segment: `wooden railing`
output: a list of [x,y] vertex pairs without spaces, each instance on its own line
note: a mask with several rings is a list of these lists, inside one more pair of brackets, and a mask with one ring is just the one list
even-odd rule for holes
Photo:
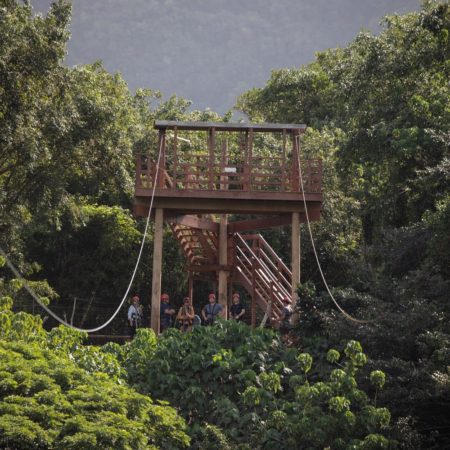
[[235,244],[237,268],[240,274],[254,290],[251,296],[257,296],[265,306],[270,305],[271,311],[270,315],[276,318],[280,317],[283,306],[283,300],[286,298],[291,299],[291,285],[292,275],[289,269],[276,254],[261,235],[242,235],[236,232],[235,237]]
[[[207,154],[200,155],[188,155],[189,162],[178,161],[176,165],[172,163],[160,167],[157,180],[155,180],[156,164],[150,160],[148,156],[142,155],[136,155],[136,187],[151,189],[156,181],[158,188],[177,190],[235,190],[247,192],[254,191],[299,192],[301,191],[297,167],[292,168],[290,164],[284,163],[284,158],[253,158],[250,164],[234,164],[212,163]],[[304,189],[306,193],[320,193],[322,188],[321,184],[322,174],[322,160],[302,160],[301,164]]]

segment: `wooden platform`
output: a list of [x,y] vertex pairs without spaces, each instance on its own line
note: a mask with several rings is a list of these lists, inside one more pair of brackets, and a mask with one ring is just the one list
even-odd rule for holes
[[[169,192],[165,190],[155,190],[154,208],[162,208],[166,210],[172,210],[181,214],[223,213],[232,214],[268,214],[300,212],[304,218],[304,209],[303,196],[297,194],[289,195],[265,194],[260,195],[256,194],[248,198],[242,195],[222,195],[227,193],[214,191],[208,192]],[[151,189],[136,189],[135,201],[133,209],[136,216],[141,217],[147,217],[151,195]],[[318,220],[320,216],[322,197],[321,193],[311,195],[305,195],[308,207],[308,212],[311,221]]]
[[[149,201],[156,183],[154,207],[194,214],[209,213],[269,214],[280,213],[304,212],[304,198],[307,202],[311,220],[319,219],[322,200],[322,164],[320,160],[302,160],[301,165],[304,191],[301,187],[299,172],[299,157],[300,135],[305,129],[305,125],[279,124],[232,124],[226,123],[157,121],[155,126],[159,131],[160,165],[156,167],[157,156],[136,155],[135,212],[136,216],[147,216]],[[201,132],[206,140],[199,147],[198,142],[179,136],[182,131],[189,133]],[[268,140],[269,150],[263,139],[256,143],[257,133],[278,134],[278,141]]]

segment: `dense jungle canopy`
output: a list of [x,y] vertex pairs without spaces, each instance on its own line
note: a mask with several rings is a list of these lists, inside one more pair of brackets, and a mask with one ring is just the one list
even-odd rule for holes
[[[265,86],[242,93],[235,105],[253,122],[306,123],[309,127],[302,141],[302,155],[324,160],[324,201],[322,221],[313,224],[313,233],[326,276],[336,298],[349,313],[368,322],[350,322],[338,312],[325,291],[313,258],[307,230],[302,227],[302,280],[297,307],[300,314],[289,348],[273,330],[253,330],[245,325],[225,322],[183,335],[173,328],[157,338],[149,329],[141,329],[133,341],[122,346],[110,343],[102,347],[85,345],[85,335],[55,324],[40,310],[0,257],[0,448],[11,449],[157,449],[315,449],[450,448],[450,232],[450,2],[427,1],[419,12],[385,18],[379,36],[361,31],[347,47],[320,52],[311,64],[295,68],[274,69]],[[56,1],[46,15],[34,15],[29,5],[15,0],[0,0],[0,245],[42,299],[62,316],[69,317],[76,299],[75,326],[98,324],[112,312],[127,286],[142,236],[143,224],[131,216],[135,153],[156,152],[157,137],[152,127],[155,119],[227,121],[231,118],[209,111],[192,111],[188,100],[175,96],[163,101],[159,92],[144,88],[131,93],[121,75],[108,73],[99,62],[68,69],[64,64],[72,6],[67,1]],[[185,262],[169,229],[165,235],[164,283],[173,299],[180,299],[186,291]],[[152,232],[133,288],[147,303],[150,287]],[[290,228],[278,228],[263,233],[284,260],[289,262]],[[107,332],[122,334],[125,309]]]

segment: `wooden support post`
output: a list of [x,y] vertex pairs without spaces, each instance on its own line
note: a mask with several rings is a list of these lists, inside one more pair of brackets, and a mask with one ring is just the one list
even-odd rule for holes
[[176,190],[177,186],[178,158],[178,152],[177,154],[178,148],[178,129],[175,125],[174,130],[173,153],[173,175],[172,173],[173,179],[172,177],[173,182],[173,186]]
[[227,246],[228,242],[227,229],[227,225],[228,219],[226,214],[221,214],[220,217],[219,240],[219,264],[221,267],[219,271],[218,301],[218,303],[222,305],[224,311],[223,313],[223,317],[228,317],[227,310],[227,271],[223,270],[222,267],[227,265]]
[[135,158],[136,170],[135,187],[142,187],[142,173],[141,175],[142,169],[142,162],[143,156],[141,155],[136,155]]
[[193,304],[193,274],[190,270],[188,278],[188,297],[190,298],[192,306]]
[[300,282],[300,274],[301,270],[300,261],[301,254],[300,253],[300,215],[298,212],[291,213],[292,215],[291,257],[292,281],[292,301],[294,305],[297,299],[297,287]]
[[233,286],[233,282],[231,278],[230,279],[228,285],[228,305],[227,316],[227,320],[229,320],[230,316],[229,318],[230,311],[229,313],[232,304]]
[[[220,172],[223,174],[228,163],[228,156],[227,141],[223,141],[222,143],[222,147]],[[226,175],[221,175],[220,178],[221,183],[220,184],[220,189],[222,190],[226,190],[229,188],[228,179],[229,177]]]
[[293,145],[292,154],[292,169],[291,174],[292,180],[291,187],[291,191],[296,192],[300,192],[299,171],[299,144],[300,136],[298,132],[294,131],[292,134]]
[[152,295],[151,306],[151,327],[157,335],[159,334],[160,328],[160,308],[161,286],[162,259],[163,235],[163,209],[158,207],[155,211],[154,242],[153,257]]
[[250,129],[248,135],[247,147],[248,151],[247,156],[248,154],[248,162],[247,160],[248,166],[248,190],[251,191],[252,189],[252,180],[253,182],[252,176],[253,154],[253,129]]
[[166,138],[165,129],[159,129],[159,136],[158,151],[161,151],[161,154],[159,163],[158,176],[156,182],[158,188],[164,188],[165,184],[165,170]]
[[208,186],[209,190],[213,190],[215,185],[214,181],[214,174],[215,152],[215,129],[216,128],[212,127],[209,132],[208,140],[209,158],[209,173],[208,177],[209,179]]
[[282,156],[281,173],[282,177],[281,184],[281,191],[287,190],[286,189],[286,174],[287,176],[286,169],[286,142],[287,134],[286,129],[283,129],[282,142]]
[[255,262],[253,258],[252,259],[252,288],[251,309],[251,324],[252,328],[256,328],[256,271]]

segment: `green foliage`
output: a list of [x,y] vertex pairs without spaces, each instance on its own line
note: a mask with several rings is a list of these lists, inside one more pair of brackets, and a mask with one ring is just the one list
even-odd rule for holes
[[[370,371],[379,367],[389,375],[383,391],[377,392],[385,382],[375,374],[372,379],[376,401],[389,406],[398,425],[399,437],[411,450],[420,447],[448,447],[448,425],[441,418],[449,414],[447,371],[448,361],[449,311],[448,304],[450,255],[449,228],[449,160],[448,155],[449,129],[449,58],[450,6],[447,1],[427,1],[421,11],[385,19],[382,32],[376,36],[363,31],[345,48],[328,50],[317,55],[314,63],[298,68],[275,70],[265,87],[242,94],[237,105],[254,120],[279,122],[304,121],[312,128],[303,136],[303,157],[321,157],[324,162],[324,191],[323,220],[312,227],[319,258],[334,296],[347,312],[369,322],[356,324],[340,316],[326,293],[320,292],[322,284],[314,264],[306,228],[302,233],[303,251],[302,272],[307,283],[299,289],[299,305],[300,321],[297,333],[304,350],[315,356],[317,374],[326,373],[322,348],[357,338],[373,359],[362,371],[369,377]],[[418,418],[417,428],[426,430],[422,445],[411,429],[411,415]],[[356,351],[352,370],[363,365],[366,358]],[[377,442],[376,436],[367,439],[367,447]],[[280,245],[279,249],[289,256],[289,249]]]
[[372,371],[370,374],[370,380],[373,385],[378,389],[382,389],[384,385],[386,380],[385,374],[381,371],[377,370],[378,371]]
[[1,328],[0,345],[0,448],[43,449],[48,448],[65,449],[69,448],[168,449],[186,448],[190,442],[186,432],[186,425],[173,408],[138,393],[124,383],[126,375],[117,358],[110,348],[101,349],[81,344],[85,334],[63,327],[55,328],[49,334],[43,330],[41,318],[23,312],[15,314],[11,311],[11,302],[4,302],[0,314]]
[[[191,333],[183,334],[174,329],[166,333],[156,342],[140,342],[148,356],[141,368],[127,362],[132,372],[131,382],[138,383],[141,391],[166,400],[178,407],[185,417],[189,417],[193,425],[194,448],[248,448],[273,448],[283,442],[283,448],[292,449],[303,447],[320,448],[328,446],[335,447],[340,438],[339,449],[351,444],[363,448],[364,442],[370,442],[370,435],[375,433],[385,440],[386,445],[393,445],[386,436],[390,416],[387,410],[371,406],[367,396],[358,388],[354,375],[367,362],[359,343],[352,341],[347,344],[342,369],[337,369],[322,380],[307,380],[306,373],[314,372],[312,355],[285,348],[273,331],[261,329],[253,330],[245,325],[233,322],[220,322],[217,326],[197,328]],[[330,354],[339,356],[339,352],[331,349]]]
[[98,373],[90,374],[78,367],[69,359],[50,350],[43,350],[35,344],[16,343],[0,341],[0,371],[2,375],[0,386],[0,427],[1,431],[0,446],[16,448],[169,448],[184,448],[188,442],[183,423],[172,408],[155,405],[149,397],[138,394],[127,387],[119,385],[105,375]]
[[[196,448],[281,448],[325,448],[386,448],[393,445],[387,430],[391,411],[395,421],[392,433],[407,448],[448,446],[446,418],[450,410],[449,243],[449,42],[450,8],[447,2],[426,2],[421,12],[387,18],[378,37],[362,31],[347,47],[319,53],[313,63],[298,69],[276,69],[265,87],[245,93],[237,103],[254,121],[305,122],[311,127],[303,137],[303,156],[323,158],[325,198],[321,222],[312,225],[321,263],[337,300],[354,316],[370,319],[366,324],[349,323],[338,315],[328,295],[321,290],[306,229],[302,229],[302,275],[311,281],[299,287],[300,349],[285,349],[274,333],[258,329],[255,333],[238,324],[225,324],[183,335],[172,329],[159,341],[152,332],[141,329],[133,342],[122,347],[110,344],[101,348],[82,346],[84,335],[59,327],[46,334],[40,318],[23,312],[15,314],[11,308],[22,309],[31,302],[22,282],[7,275],[4,258],[0,258],[0,283],[1,393],[0,445],[21,448],[175,448],[187,444],[183,423],[166,404],[156,404],[127,387],[126,383],[176,405],[190,422]],[[0,10],[0,243],[19,264],[42,301],[67,307],[75,296],[110,304],[127,283],[142,227],[129,216],[133,183],[133,154],[156,147],[156,133],[151,129],[154,119],[230,120],[209,111],[189,112],[190,102],[175,95],[164,102],[158,92],[140,89],[132,96],[121,76],[109,74],[99,63],[69,69],[63,66],[71,8],[66,1],[56,2],[46,16],[33,15],[29,4],[7,0]],[[174,296],[185,286],[180,251],[171,237],[165,236],[167,282]],[[264,233],[282,255],[290,255],[288,228]],[[151,272],[145,261],[134,286],[139,290],[148,290],[143,274]],[[411,426],[430,431],[430,439],[421,444]],[[276,139],[262,138],[275,151]],[[371,355],[369,362],[361,347]]]
[[[422,12],[386,18],[384,31],[377,37],[363,32],[346,48],[327,51],[319,54],[314,62],[299,69],[283,69],[273,72],[266,86],[243,95],[237,105],[252,117],[270,121],[295,121],[302,120],[315,129],[335,129],[341,132],[342,137],[337,154],[339,158],[337,165],[344,184],[343,191],[361,202],[361,213],[366,239],[373,239],[374,226],[404,225],[411,220],[417,220],[448,188],[448,178],[443,170],[449,131],[448,124],[449,73],[448,58],[448,45],[442,45],[442,37],[449,34],[449,7],[447,3],[429,2]],[[434,29],[427,26],[429,22],[435,23]]]

